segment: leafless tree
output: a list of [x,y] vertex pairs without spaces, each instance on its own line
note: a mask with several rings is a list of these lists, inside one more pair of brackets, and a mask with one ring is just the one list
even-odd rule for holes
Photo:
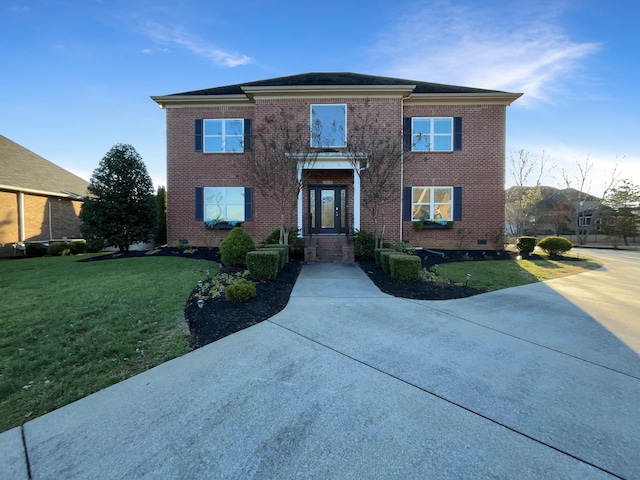
[[248,179],[267,201],[272,203],[280,214],[280,244],[288,244],[289,233],[292,227],[291,223],[296,213],[298,197],[307,178],[308,173],[315,163],[318,151],[311,149],[308,124],[295,119],[307,118],[307,114],[283,109],[276,114],[265,116],[260,122],[261,127],[253,130],[251,152],[245,155]]
[[369,214],[374,223],[374,234],[376,238],[376,246],[381,247],[385,232],[388,205],[397,205],[401,192],[399,185],[400,171],[403,161],[403,138],[401,128],[395,128],[374,109],[369,101],[365,101],[359,108],[350,107],[350,119],[347,140],[346,154],[356,173],[360,177],[361,193],[360,201],[361,205]]
[[542,199],[541,186],[541,179],[545,171],[546,163],[544,150],[540,158],[523,149],[513,153],[510,158],[510,171],[516,187],[515,198],[507,200],[505,216],[509,235],[516,237],[524,235],[527,224],[537,217],[536,207]]

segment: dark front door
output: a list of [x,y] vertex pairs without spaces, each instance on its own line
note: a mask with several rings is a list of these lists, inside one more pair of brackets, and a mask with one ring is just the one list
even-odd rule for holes
[[347,229],[347,209],[346,186],[322,185],[319,186],[311,186],[309,190],[310,226],[311,233],[318,234],[329,234],[346,233]]

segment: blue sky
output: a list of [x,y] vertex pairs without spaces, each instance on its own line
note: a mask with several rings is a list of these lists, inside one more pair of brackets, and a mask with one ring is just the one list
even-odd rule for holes
[[165,151],[165,113],[148,97],[313,71],[345,71],[524,93],[507,111],[507,156],[521,149],[547,161],[548,173],[542,183],[561,186],[564,168],[571,178],[577,174],[576,163],[592,162],[590,192],[599,195],[616,166],[622,177],[640,185],[640,33],[637,19],[640,8],[634,0],[472,1],[351,0],[312,2],[287,0],[230,2],[215,0],[3,0],[0,4],[0,134],[88,180],[104,154],[116,143],[131,143],[141,155],[156,185],[166,185]]

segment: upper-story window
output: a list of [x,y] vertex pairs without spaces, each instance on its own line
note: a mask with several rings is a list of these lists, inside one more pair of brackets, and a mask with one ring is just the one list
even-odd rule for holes
[[311,146],[317,148],[338,148],[346,146],[347,104],[311,104]]
[[414,117],[412,120],[412,151],[438,151],[442,152],[453,151],[453,117]]
[[227,152],[243,152],[244,148],[243,144],[244,138],[244,119],[204,119],[203,124],[204,152],[216,153]]

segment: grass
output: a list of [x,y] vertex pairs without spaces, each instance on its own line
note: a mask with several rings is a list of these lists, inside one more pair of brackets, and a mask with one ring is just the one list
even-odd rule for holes
[[0,431],[6,430],[183,354],[190,350],[183,312],[186,299],[198,280],[203,279],[208,268],[214,274],[218,267],[216,262],[170,257],[153,257],[87,262],[78,262],[78,257],[46,257],[0,261],[0,376]]
[[[517,261],[499,260],[492,260],[472,261],[444,264],[437,266],[438,275],[444,276],[453,282],[464,284],[468,281],[468,285],[476,288],[485,289],[490,291],[544,281],[585,272],[603,266],[599,262],[582,257],[578,259],[554,260],[546,258],[531,260],[526,259]],[[467,274],[471,275],[468,279]]]

